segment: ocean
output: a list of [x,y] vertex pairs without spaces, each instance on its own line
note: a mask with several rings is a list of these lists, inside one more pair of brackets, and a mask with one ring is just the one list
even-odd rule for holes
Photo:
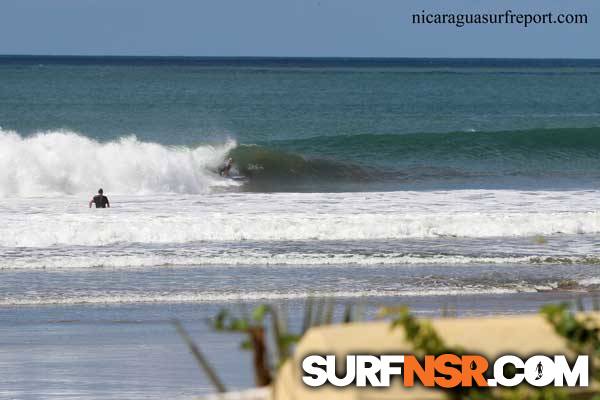
[[[307,297],[328,297],[338,303],[364,304],[366,315],[374,315],[379,304],[408,304],[420,315],[437,315],[450,306],[461,316],[536,312],[542,304],[594,296],[600,284],[598,236],[600,232],[600,60],[412,59],[335,59],[0,56],[0,377],[0,398],[190,398],[212,390],[168,321],[181,318],[232,389],[252,386],[249,355],[239,349],[240,336],[213,333],[205,321],[223,307],[233,309],[269,302],[287,307],[291,325],[301,320],[303,303]],[[111,209],[88,209],[88,202],[101,186],[111,202]],[[232,174],[244,179],[222,178],[217,171],[228,157],[234,158]]]

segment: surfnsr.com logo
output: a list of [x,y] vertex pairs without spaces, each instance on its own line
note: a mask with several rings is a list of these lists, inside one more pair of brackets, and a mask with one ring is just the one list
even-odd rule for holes
[[513,387],[525,382],[536,387],[554,386],[559,387],[587,387],[589,383],[589,360],[587,355],[580,355],[571,366],[564,355],[545,356],[537,355],[524,359],[514,355],[505,355],[495,360],[492,365],[483,355],[467,355],[443,354],[438,356],[429,355],[419,360],[415,355],[346,355],[344,365],[339,365],[335,355],[308,355],[302,362],[303,375],[302,380],[307,386],[316,387],[328,384],[338,387],[388,387],[395,376],[401,379],[404,387],[411,387],[418,383],[426,387],[434,387],[450,389],[457,387]]

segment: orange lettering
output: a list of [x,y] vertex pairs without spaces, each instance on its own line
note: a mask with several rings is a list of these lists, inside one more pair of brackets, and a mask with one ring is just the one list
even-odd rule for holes
[[473,386],[473,379],[479,387],[488,387],[487,381],[484,375],[488,368],[489,364],[487,360],[483,356],[477,355],[466,355],[462,357],[462,386],[469,387]]
[[447,376],[439,376],[434,378],[437,385],[443,388],[454,388],[460,384],[462,380],[462,374],[459,368],[450,366],[453,365],[462,366],[461,358],[459,356],[452,354],[445,354],[438,356],[435,360],[435,368],[437,372]]
[[405,355],[404,366],[404,386],[409,387],[414,386],[414,379],[415,373],[423,385],[427,387],[433,387],[434,385],[435,372],[434,365],[434,356],[430,355],[425,356],[424,363],[424,367],[422,366],[414,355]]

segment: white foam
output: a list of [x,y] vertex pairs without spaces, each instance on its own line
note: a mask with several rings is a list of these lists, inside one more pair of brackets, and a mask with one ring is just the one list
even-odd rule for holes
[[0,228],[0,246],[15,247],[43,247],[57,245],[106,245],[124,242],[149,243],[182,243],[200,241],[245,241],[340,240],[372,240],[414,238],[429,238],[443,236],[470,237],[496,237],[596,233],[600,233],[600,212],[555,214],[551,213],[485,215],[473,213],[457,213],[453,215],[384,215],[380,214],[342,215],[300,215],[296,214],[259,216],[246,214],[206,213],[199,209],[197,213],[164,215],[148,214],[127,214],[106,212],[83,215],[22,215],[17,218],[10,216]]
[[43,247],[69,245],[95,246],[122,243],[182,243],[210,241],[379,240],[413,238],[457,237],[475,238],[498,237],[517,237],[562,234],[595,234],[600,232],[600,191],[558,191],[466,190],[424,192],[338,193],[225,193],[118,196],[107,190],[113,208],[101,210],[87,209],[89,195],[31,198],[13,197],[3,199],[0,209],[0,247]]
[[142,255],[103,255],[77,256],[65,255],[59,256],[47,255],[25,256],[11,259],[5,258],[0,260],[0,270],[25,269],[46,269],[53,270],[99,268],[124,269],[158,267],[203,266],[318,266],[324,265],[337,266],[360,265],[366,266],[405,265],[464,265],[499,264],[508,265],[531,264],[587,264],[598,261],[584,257],[565,257],[557,258],[542,256],[500,257],[485,257],[454,255],[435,255],[373,254],[368,255],[358,254],[336,254],[328,253],[308,254],[296,253],[274,254],[257,254],[250,251],[238,253],[231,253],[223,252],[217,255],[195,256],[178,256],[158,254]]
[[142,142],[132,135],[116,141],[101,143],[73,132],[63,131],[46,132],[27,137],[23,137],[14,132],[0,130],[0,197],[13,196],[29,196],[86,193],[94,188],[103,187],[114,193],[206,193],[212,186],[233,184],[209,172],[215,169],[235,143],[231,141],[221,146],[171,147],[149,142]]
[[582,279],[578,281],[578,284],[582,286],[595,286],[600,285],[600,278],[598,277],[591,277],[593,278],[588,278]]
[[[0,306],[59,304],[63,305],[86,304],[166,303],[214,303],[252,301],[305,299],[309,297],[320,298],[343,298],[420,297],[430,296],[465,295],[476,295],[517,293],[525,290],[514,288],[487,287],[485,288],[445,288],[425,290],[376,290],[354,291],[334,291],[328,292],[324,291],[310,292],[244,292],[228,293],[208,292],[158,293],[147,294],[125,293],[110,293],[94,295],[68,296],[48,296],[32,297],[0,298]],[[536,291],[532,288],[524,291]]]

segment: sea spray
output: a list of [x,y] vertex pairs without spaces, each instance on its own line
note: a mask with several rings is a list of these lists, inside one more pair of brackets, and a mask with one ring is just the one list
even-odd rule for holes
[[235,185],[235,183],[220,178],[215,171],[229,150],[236,146],[231,140],[219,145],[202,145],[194,147],[170,146],[140,141],[133,135],[123,137],[116,141],[102,142],[68,131],[58,131],[46,132],[24,137],[15,132],[0,130],[0,197],[13,196],[32,196],[62,194],[94,193],[100,187],[104,187],[108,194],[120,193],[135,194],[168,193],[205,193],[215,186]]

